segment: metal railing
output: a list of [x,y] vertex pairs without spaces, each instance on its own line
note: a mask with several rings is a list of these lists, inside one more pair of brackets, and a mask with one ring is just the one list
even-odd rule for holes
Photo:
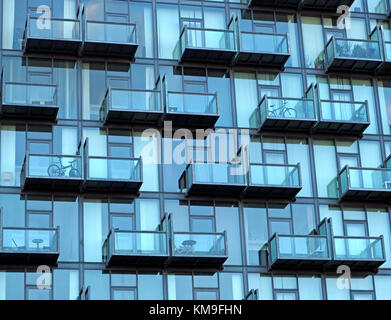
[[171,252],[172,256],[204,257],[226,257],[228,256],[226,232],[220,233],[210,233],[188,232],[173,232],[171,240]]

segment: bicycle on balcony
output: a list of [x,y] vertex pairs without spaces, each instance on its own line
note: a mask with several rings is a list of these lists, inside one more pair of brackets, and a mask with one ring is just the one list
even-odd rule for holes
[[297,114],[297,113],[296,109],[292,108],[291,108],[288,106],[289,104],[287,100],[284,100],[283,104],[279,107],[275,105],[274,104],[269,106],[268,113],[269,117],[284,118],[296,118]]
[[77,168],[77,162],[78,158],[68,162],[70,164],[68,165],[63,165],[62,160],[63,159],[59,158],[59,162],[58,164],[54,163],[49,166],[47,170],[49,176],[52,177],[62,177],[66,175],[66,172],[68,168],[69,170],[69,174],[68,172],[69,177],[81,177],[81,173],[80,172]]

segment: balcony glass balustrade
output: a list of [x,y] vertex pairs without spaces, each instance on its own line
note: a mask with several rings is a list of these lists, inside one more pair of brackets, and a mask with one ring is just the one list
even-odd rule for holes
[[102,247],[103,261],[109,266],[133,266],[137,265],[154,266],[162,266],[168,259],[167,233],[160,231],[133,231],[111,230]]
[[309,99],[281,98],[264,96],[257,108],[250,117],[250,127],[260,130],[308,131],[313,127],[316,122],[315,104],[313,99]]
[[209,62],[226,64],[230,64],[236,53],[234,34],[233,30],[223,30],[200,28],[185,26],[182,31],[178,42],[173,52],[173,58],[182,62]]
[[326,100],[319,100],[319,110],[318,114],[319,120],[312,130],[315,132],[319,132],[350,135],[354,135],[361,136],[370,123],[369,116],[368,103],[366,102],[340,101]]
[[137,41],[136,28],[135,24],[112,22],[84,20],[84,31],[83,38],[82,55],[96,55],[111,56],[126,58],[133,60],[138,46]]
[[48,26],[42,27],[42,17],[28,16],[26,22],[25,30],[23,40],[23,48],[25,53],[35,52],[50,53],[63,53],[78,54],[82,43],[81,35],[80,20],[78,19],[69,19],[53,18],[44,22],[49,24]]
[[172,121],[173,125],[178,126],[187,126],[201,128],[209,128],[214,126],[219,117],[219,113],[217,101],[217,94],[207,93],[197,93],[183,92],[167,91],[164,120],[168,121]]
[[0,113],[2,118],[13,118],[34,120],[49,121],[53,122],[56,121],[57,115],[59,108],[57,104],[57,86],[53,85],[39,84],[23,83],[3,82],[1,90],[1,106]]
[[295,270],[300,269],[320,269],[330,261],[330,255],[328,245],[328,240],[327,236],[319,235],[290,235],[274,234],[269,241],[269,269],[291,269]]
[[382,58],[380,42],[376,40],[361,40],[351,39],[335,38],[333,35],[328,42],[325,49],[326,58],[326,70],[334,72],[363,72],[374,73],[382,63]]
[[245,177],[242,165],[238,164],[216,163],[205,163],[195,162],[187,165],[186,169],[180,178],[179,183],[180,190],[188,192],[186,194],[204,194],[209,195],[213,194],[228,195],[239,195],[246,187]]
[[174,232],[172,236],[172,252],[169,264],[172,265],[199,266],[212,267],[220,268],[228,256],[227,252],[226,235],[225,233],[206,233],[184,232]]
[[243,194],[248,197],[284,198],[290,199],[295,197],[302,187],[301,182],[300,165],[260,164],[250,164],[247,176],[247,186]]
[[27,154],[25,157],[21,173],[21,184],[24,190],[42,190],[79,191],[82,180],[82,163],[81,156],[77,155],[54,155],[32,154]]
[[346,199],[363,201],[364,200],[391,200],[391,169],[381,168],[352,168],[346,165],[341,171],[338,176],[340,196],[340,199]]
[[92,156],[86,155],[85,163],[86,177],[82,187],[86,191],[115,192],[124,193],[138,193],[139,190],[142,184],[142,165],[141,158],[126,158],[106,157]]
[[0,257],[0,263],[5,264],[34,263],[39,263],[56,264],[59,254],[59,228],[22,228],[0,227],[1,236]]
[[161,120],[163,113],[163,108],[161,102],[161,92],[157,90],[119,89],[109,88],[107,91],[100,110],[100,119],[107,124],[118,123],[156,123]]

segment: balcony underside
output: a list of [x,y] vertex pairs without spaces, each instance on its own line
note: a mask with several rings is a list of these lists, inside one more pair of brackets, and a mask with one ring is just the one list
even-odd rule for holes
[[223,264],[227,260],[227,256],[190,256],[184,256],[176,255],[170,257],[168,264],[169,267],[187,268],[202,268],[221,269]]
[[136,111],[138,110],[131,111],[109,110],[105,120],[105,124],[121,124],[128,123],[126,124],[140,123],[138,124],[147,123],[149,124],[154,123],[158,123],[162,119],[163,113],[162,111]]
[[353,4],[354,0],[304,0],[302,6],[303,8],[310,9],[323,9],[336,10],[339,6],[344,5],[350,6]]
[[68,191],[79,192],[81,186],[82,180],[81,178],[78,179],[54,177],[46,177],[48,178],[40,177],[26,177],[23,186],[23,191]]
[[244,192],[243,196],[246,198],[267,198],[286,199],[290,199],[294,200],[296,196],[300,191],[302,187],[297,187],[275,186],[271,186],[263,185],[265,186],[260,186],[250,185],[252,186],[247,186]]
[[78,55],[82,42],[78,40],[45,39],[27,38],[25,44],[24,53],[46,53],[71,54]]
[[316,121],[315,119],[308,119],[310,120],[304,119],[306,120],[291,118],[292,119],[271,118],[267,118],[263,123],[261,126],[260,131],[265,129],[268,130],[289,131],[293,131],[308,132],[315,125]]
[[83,184],[83,190],[89,192],[118,193],[129,194],[137,194],[142,184],[142,181],[125,181],[115,180],[93,179],[87,179]]
[[389,75],[391,72],[391,61],[385,61],[387,62],[383,62],[377,71],[378,74],[385,75]]
[[94,56],[115,57],[122,58],[126,59],[133,60],[139,44],[112,43],[108,42],[90,41],[85,41],[82,47],[81,52],[82,56]]
[[41,253],[24,252],[10,251],[6,252],[2,251],[4,252],[0,252],[0,265],[40,265],[44,264],[51,265],[57,265],[57,261],[60,253],[44,252],[46,253],[40,252]]
[[[196,113],[174,112],[169,112],[164,115],[164,121],[172,121],[173,126],[179,126],[187,128],[187,127],[196,128],[202,129],[213,128],[220,116],[215,114],[200,113]],[[173,107],[169,107],[169,109],[171,108]]]
[[107,262],[107,267],[134,267],[138,266],[151,267],[163,267],[168,259],[168,255],[151,255],[143,254],[137,255],[134,253],[129,255],[123,254],[113,254]]
[[358,122],[360,123],[349,121],[333,121],[321,120],[314,126],[313,132],[318,133],[340,134],[358,136],[362,136],[363,132],[366,130],[370,123],[368,122]]
[[286,63],[290,56],[289,54],[268,53],[252,52],[240,51],[236,57],[235,64],[242,65],[260,66],[265,67],[278,69],[283,70]]
[[225,196],[227,195],[238,196],[244,191],[245,187],[245,185],[231,185],[226,183],[216,184],[209,184],[193,183],[187,192],[187,195],[207,195],[211,196],[218,195]]
[[43,106],[38,104],[27,105],[3,104],[0,110],[1,118],[15,119],[38,120],[54,122],[56,121],[59,108],[57,106],[47,105]]
[[279,258],[274,261],[272,265],[268,266],[270,270],[313,270],[322,271],[327,263],[331,260],[327,259],[319,259],[313,258],[313,259],[293,257],[289,258],[283,257],[285,258]]
[[362,259],[364,260],[354,259],[337,259],[339,260],[334,259],[328,263],[327,268],[328,271],[334,271],[341,265],[346,265],[350,267],[351,271],[364,272],[377,272],[379,267],[386,261],[384,260],[368,260]]
[[251,0],[249,4],[251,6],[255,6],[278,7],[282,7],[297,8],[299,7],[307,9],[321,9],[336,10],[337,7],[341,5],[346,5],[350,6],[355,0]]
[[361,60],[350,58],[346,58],[338,57],[333,59],[327,68],[327,72],[353,72],[370,73],[374,73],[381,64],[383,62],[380,60]]
[[214,63],[230,65],[232,60],[236,54],[236,50],[220,50],[214,49],[192,48],[185,48],[181,57],[181,62],[195,62]]
[[387,201],[391,200],[391,189],[387,190],[381,190],[359,189],[349,189],[345,194],[341,196],[341,200],[352,200],[363,201],[367,200],[380,201]]

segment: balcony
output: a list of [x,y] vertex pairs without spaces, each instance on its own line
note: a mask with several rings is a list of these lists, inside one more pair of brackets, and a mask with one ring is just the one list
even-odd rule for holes
[[374,73],[382,63],[382,58],[380,46],[380,42],[376,40],[358,40],[352,39],[334,38],[333,35],[328,42],[325,49],[326,61],[326,66],[327,72],[351,72]]
[[365,200],[384,201],[389,201],[391,198],[391,169],[383,168],[352,168],[348,166],[345,166],[338,175],[339,195],[341,200],[357,200],[361,201]]
[[[294,8],[313,9],[332,10],[335,12],[338,6],[343,5],[351,6],[355,0],[249,0],[249,6],[254,7],[258,6],[265,7],[263,6],[270,7],[280,7],[287,8],[285,7]],[[247,2],[247,0],[243,0],[242,2]]]
[[142,175],[142,163],[141,158],[119,158],[113,157],[91,156],[85,153],[85,179],[82,187],[83,191],[90,192],[116,193],[131,194],[138,194],[140,188],[143,182]]
[[247,186],[244,191],[244,197],[267,198],[271,198],[290,199],[295,200],[296,196],[302,187],[301,182],[300,165],[260,164],[250,164],[247,176]]
[[192,62],[215,63],[230,65],[236,53],[234,34],[233,30],[222,30],[201,28],[197,28],[185,26],[182,31],[178,42],[174,50],[173,55],[174,59],[179,60],[179,62]]
[[25,83],[2,82],[1,93],[1,105],[0,114],[2,119],[19,119],[55,122],[59,108],[57,104],[57,87],[53,85],[35,84]]
[[80,21],[77,19],[66,19],[52,18],[46,23],[50,23],[49,28],[43,28],[41,18],[39,17],[28,16],[26,22],[23,40],[23,47],[24,53],[46,53],[50,54],[54,53],[61,54],[67,54],[78,55],[82,42],[81,38]]
[[183,232],[173,232],[171,242],[171,253],[169,262],[169,266],[199,268],[214,268],[221,269],[223,264],[228,257],[227,250],[226,233],[205,233]]
[[257,109],[253,113],[250,118],[250,128],[255,128],[260,131],[265,130],[290,131],[309,131],[314,125],[317,122],[315,108],[315,104],[313,99],[277,98],[264,96],[258,105]]
[[172,122],[174,126],[192,127],[201,128],[199,129],[213,128],[219,117],[219,113],[217,101],[217,94],[205,93],[198,93],[182,92],[168,91],[165,98],[162,99],[166,101],[165,109],[164,120]]
[[368,105],[367,101],[363,102],[322,100],[318,101],[318,115],[319,119],[318,123],[314,126],[313,131],[317,133],[323,133],[340,134],[357,136],[361,137],[366,129],[370,124],[369,117]]
[[166,232],[156,231],[131,231],[111,230],[102,247],[103,261],[106,263],[107,267],[119,266],[126,267],[138,267],[136,266],[163,267],[168,259],[168,241]]
[[269,241],[268,250],[268,258],[269,256],[268,266],[270,270],[321,270],[329,263],[330,259],[328,244],[328,237],[324,235],[284,235],[275,233]]
[[1,236],[0,257],[0,264],[5,264],[16,265],[20,264],[25,265],[39,265],[43,264],[52,265],[56,265],[59,255],[59,228],[49,228],[45,229],[29,228],[20,228],[0,227]]
[[21,185],[24,191],[30,191],[34,190],[41,191],[71,191],[78,192],[82,182],[82,161],[81,156],[77,155],[70,156],[66,155],[54,155],[32,154],[26,154],[21,173]]
[[385,259],[384,242],[383,237],[361,237],[339,236],[334,236],[332,242],[333,259],[328,269],[335,269],[340,265],[348,265],[352,271],[366,271],[377,272],[379,266],[380,266],[387,260]]
[[243,192],[246,187],[245,177],[243,173],[242,165],[219,163],[208,163],[195,162],[188,164],[185,170],[179,180],[179,186],[180,190],[186,192],[187,195],[204,195],[211,196],[215,195],[226,196],[238,196]]
[[111,124],[155,124],[159,122],[163,115],[163,110],[161,102],[161,92],[157,90],[118,89],[109,88],[104,97],[100,111],[100,120],[104,122],[106,125]]
[[86,56],[96,56],[115,57],[133,60],[138,47],[136,33],[136,25],[134,24],[112,22],[108,22],[85,20],[85,16],[83,19],[84,26],[83,37],[83,41],[81,49],[81,55]]
[[272,68],[283,70],[286,63],[290,56],[288,42],[287,34],[261,33],[246,32],[240,31],[238,38],[238,52],[234,61],[234,64],[239,65],[251,65]]

